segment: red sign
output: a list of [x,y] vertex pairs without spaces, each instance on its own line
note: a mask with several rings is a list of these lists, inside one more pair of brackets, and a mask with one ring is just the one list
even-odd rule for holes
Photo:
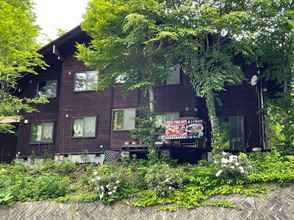
[[166,122],[165,139],[183,139],[200,138],[204,136],[204,125],[202,120],[190,119],[178,119],[180,120],[176,120],[168,121]]

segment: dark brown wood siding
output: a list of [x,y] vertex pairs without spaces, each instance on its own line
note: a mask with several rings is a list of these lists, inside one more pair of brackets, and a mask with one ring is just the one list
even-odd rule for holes
[[[23,81],[21,85],[22,89],[21,96],[32,97],[36,94],[37,83],[39,79],[58,79],[58,97],[52,100],[47,104],[38,107],[39,112],[24,115],[24,119],[28,120],[29,123],[25,124],[23,120],[20,124],[19,130],[17,150],[23,155],[29,155],[33,151],[40,154],[45,152],[52,153],[72,153],[93,152],[100,152],[106,149],[119,149],[124,142],[131,140],[127,131],[112,131],[112,110],[122,108],[137,108],[142,99],[142,93],[138,90],[132,91],[125,95],[119,85],[102,91],[80,92],[74,92],[74,81],[75,73],[87,70],[86,66],[75,58],[72,51],[67,53],[61,61],[51,57],[50,59],[51,65],[46,71],[41,71],[40,75],[27,77]],[[186,76],[182,73],[181,78],[181,83],[177,85],[168,85],[160,86],[155,89],[156,111],[161,112],[179,112],[181,117],[198,117],[205,120],[209,130],[209,125],[207,117],[207,111],[204,99],[195,96],[194,92]],[[253,87],[243,85],[239,86],[230,87],[219,95],[224,105],[218,107],[218,114],[228,116],[241,115],[245,115],[246,135],[246,139],[249,144],[253,146],[258,144],[258,123],[257,94]],[[45,121],[55,121],[55,131],[54,144],[48,145],[34,145],[30,144],[31,124]],[[97,116],[97,134],[95,138],[73,138],[72,134],[73,120],[82,116]]]

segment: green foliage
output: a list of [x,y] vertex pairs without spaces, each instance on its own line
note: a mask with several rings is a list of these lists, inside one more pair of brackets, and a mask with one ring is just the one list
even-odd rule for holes
[[0,205],[6,205],[10,203],[12,201],[13,197],[11,193],[7,192],[1,192],[0,195]]
[[167,164],[156,164],[154,165],[149,167],[149,168],[145,176],[145,181],[148,188],[154,190],[158,195],[162,196],[166,196],[177,189],[181,188],[183,185],[183,181],[184,173],[182,169],[180,168],[173,168],[171,167]]
[[[35,73],[35,67],[44,67],[44,63],[41,61],[41,57],[37,52],[38,46],[36,43],[36,38],[38,34],[38,28],[34,23],[35,17],[32,11],[32,2],[29,0],[24,1],[20,0],[0,0],[0,43],[1,41],[0,57],[0,118],[7,116],[14,116],[22,113],[34,111],[33,105],[45,102],[44,98],[28,99],[22,99],[13,95],[17,90],[17,81],[26,74],[31,73]],[[13,127],[5,124],[0,124],[0,132],[12,132]]]
[[205,205],[210,206],[217,207],[232,208],[236,209],[237,208],[241,208],[233,202],[228,200],[216,200],[214,201],[209,201],[205,202]]
[[[53,200],[60,202],[85,202],[100,201],[107,205],[117,201],[130,200],[134,206],[139,207],[158,206],[159,210],[174,211],[179,208],[193,208],[203,205],[207,205],[232,208],[235,207],[232,203],[222,200],[218,201],[211,200],[211,198],[219,195],[240,194],[247,196],[254,196],[255,194],[265,192],[269,184],[276,185],[294,183],[294,160],[293,156],[284,156],[276,151],[266,153],[252,153],[246,156],[252,166],[252,169],[247,176],[238,176],[222,178],[216,178],[215,174],[218,169],[217,164],[210,164],[204,163],[196,165],[178,165],[164,161],[156,161],[132,160],[120,162],[114,164],[94,165],[77,165],[67,162],[62,163],[60,162],[46,161],[37,165],[27,166],[19,164],[9,165],[0,165],[0,204],[7,204],[18,201]],[[100,186],[104,186],[102,191]]]

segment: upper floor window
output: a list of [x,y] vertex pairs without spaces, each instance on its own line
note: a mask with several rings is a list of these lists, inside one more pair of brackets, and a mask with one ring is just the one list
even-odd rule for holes
[[163,127],[163,129],[166,125],[166,122],[172,120],[176,120],[180,118],[180,116],[179,112],[168,112],[170,113],[166,113],[160,114],[156,116],[155,125],[158,128]]
[[75,76],[75,80],[74,91],[78,91],[76,92],[83,91],[93,91],[97,90],[98,78],[98,72],[96,71],[88,71],[86,72],[76,73]]
[[129,109],[119,109],[113,110],[113,130],[130,130],[135,129],[136,111],[136,109],[135,108],[131,108]]
[[166,85],[169,85],[180,84],[180,65],[178,64],[176,65],[175,65],[169,68],[168,74],[166,80]]
[[54,122],[45,122],[43,123],[37,123],[32,125],[31,134],[31,142],[34,143],[53,143],[54,124]]
[[73,137],[83,137],[87,138],[96,137],[96,123],[97,119],[96,116],[93,116],[89,117],[85,117],[79,118],[74,120],[73,125]]
[[57,92],[57,80],[47,80],[45,81],[40,81],[38,85],[38,96],[46,96],[48,98],[56,98]]

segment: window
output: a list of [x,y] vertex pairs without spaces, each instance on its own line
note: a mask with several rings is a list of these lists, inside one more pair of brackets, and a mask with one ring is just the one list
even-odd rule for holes
[[180,65],[178,64],[174,66],[170,68],[169,67],[169,71],[167,76],[166,83],[167,85],[180,84]]
[[96,116],[92,116],[90,117],[85,117],[77,119],[74,120],[73,127],[73,137],[77,137],[75,138],[82,137],[88,138],[92,137],[96,137]]
[[44,123],[32,124],[31,137],[31,142],[34,143],[53,143],[53,139],[54,123],[52,122],[48,122]]
[[40,81],[38,85],[38,96],[46,96],[48,98],[55,98],[57,93],[57,80],[48,80],[46,81]]
[[156,116],[156,120],[155,125],[157,128],[164,127],[165,127],[166,121],[179,119],[180,117],[180,116],[179,112],[169,112],[171,113],[167,113],[161,114]]
[[76,73],[75,78],[75,85],[74,90],[78,92],[79,91],[93,91],[97,90],[98,78],[98,72],[96,71],[87,71],[89,72]]
[[244,120],[244,116],[230,116],[229,119],[229,130],[230,142],[230,146],[232,150],[237,151],[244,150],[245,148],[245,133]]
[[113,130],[131,130],[135,128],[136,110],[137,109],[116,109],[118,110],[113,110]]

